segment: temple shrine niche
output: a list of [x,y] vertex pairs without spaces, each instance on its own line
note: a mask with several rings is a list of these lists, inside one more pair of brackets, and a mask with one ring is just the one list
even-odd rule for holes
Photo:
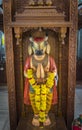
[[[64,130],[68,129],[70,130],[74,115],[74,95],[76,83],[76,44],[77,38],[76,40],[77,22],[77,0],[66,0],[68,1],[62,0],[58,1],[58,0],[30,0],[4,0],[3,4],[4,10],[4,29],[5,33],[6,51],[7,62],[6,66],[7,70],[7,79],[9,94],[9,102],[10,120],[10,124],[11,130],[23,130],[21,129],[27,130],[31,129],[32,130],[37,130],[41,129],[46,130],[50,130],[54,129],[59,130],[64,129]],[[47,78],[48,74],[47,72],[51,73],[52,81],[50,81],[51,87],[48,92],[51,92],[53,87],[52,88],[54,79],[58,76],[58,81],[56,89],[57,89],[57,100],[58,98],[57,104],[51,105],[49,110],[49,115],[46,115],[46,112],[42,114],[39,113],[38,119],[41,124],[33,122],[33,104],[29,105],[25,105],[24,95],[25,87],[25,77],[29,79],[30,85],[35,86],[37,85],[41,88],[47,84]],[[50,72],[50,68],[44,69],[48,64],[48,56],[52,56],[57,68],[57,73],[53,66]],[[28,65],[26,62],[26,59],[29,59],[29,54],[32,58],[32,64],[33,72],[30,68],[26,69]],[[37,104],[40,102],[35,102],[36,107],[41,110],[41,105]],[[40,62],[39,58],[36,55],[43,56]],[[49,122],[45,123],[45,116],[47,120],[50,118]],[[35,78],[35,80],[30,81],[30,78]],[[30,91],[35,91],[32,87]],[[46,101],[47,96],[43,97]],[[46,93],[41,90],[40,93]],[[46,110],[46,105],[44,105],[44,109]],[[25,63],[26,63],[26,67],[24,67]],[[44,125],[48,123],[50,125]],[[52,97],[49,101],[51,102]],[[52,73],[55,72],[55,75]],[[55,80],[55,84],[56,82],[57,80]],[[32,99],[35,100],[36,98]],[[37,119],[37,117],[34,118]],[[51,47],[51,52],[50,50]],[[45,55],[42,54],[47,54]],[[39,89],[38,92],[39,94]]]

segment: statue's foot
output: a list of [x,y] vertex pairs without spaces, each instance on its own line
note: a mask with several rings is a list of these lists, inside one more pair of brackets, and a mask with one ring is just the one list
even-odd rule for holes
[[49,116],[47,116],[45,122],[42,124],[45,126],[47,126],[51,124],[51,120],[50,120]]
[[32,122],[33,125],[36,126],[40,126],[39,117],[38,115],[34,115]]

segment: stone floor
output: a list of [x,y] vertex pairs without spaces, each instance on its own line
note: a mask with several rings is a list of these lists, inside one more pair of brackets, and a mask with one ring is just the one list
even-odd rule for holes
[[74,115],[76,119],[81,113],[82,115],[82,86],[81,85],[77,85],[75,92],[75,113],[74,111],[75,115]]
[[8,94],[7,87],[0,87],[0,130],[9,130],[10,129],[9,126],[9,112],[8,109],[9,111],[8,106]]
[[[0,130],[10,130],[9,125],[9,118],[8,103],[8,92],[6,87],[0,87]],[[75,94],[75,118],[76,118],[80,115],[78,114],[82,114],[82,88],[80,85],[76,87]]]

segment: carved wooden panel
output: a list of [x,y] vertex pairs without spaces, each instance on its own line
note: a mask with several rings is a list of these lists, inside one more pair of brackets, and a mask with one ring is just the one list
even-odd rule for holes
[[[55,0],[53,0],[53,5],[56,6],[59,12],[64,11],[65,11],[66,6],[68,6],[68,5],[65,0],[59,0],[61,1]],[[23,12],[24,11],[24,7],[27,6],[28,6],[28,4],[29,0],[22,0],[24,1],[20,0],[16,0],[16,5],[17,3],[16,8],[17,6],[16,11],[19,12]],[[64,3],[64,4],[63,5],[63,3]]]
[[16,129],[17,123],[16,116],[17,118],[16,111],[16,103],[15,88],[15,84],[14,69],[14,59],[13,46],[13,42],[12,29],[7,26],[7,25],[11,20],[12,16],[11,15],[11,0],[4,0],[4,26],[5,24],[4,29],[4,31],[6,35],[5,35],[6,51],[6,60],[7,76],[7,83],[8,87],[9,99],[9,107],[10,117],[10,121],[11,129],[14,130]]
[[25,10],[21,13],[16,13],[15,18],[15,19],[17,22],[22,21],[20,22],[24,21],[23,22],[29,21],[27,22],[39,22],[37,21],[41,22],[54,21],[54,22],[58,21],[61,22],[59,21],[64,21],[65,17],[65,16],[64,12],[60,12],[60,14],[55,7],[56,6],[51,6],[47,7],[49,6],[35,7],[37,6],[33,7],[26,6],[24,9]]
[[68,93],[67,104],[68,102],[67,109],[68,107],[67,112],[67,124],[69,129],[71,129],[71,125],[70,124],[72,123],[74,115],[74,99],[75,95],[76,79],[76,51],[77,35],[77,15],[78,17],[77,9],[78,5],[77,0],[70,0],[70,20],[74,21],[73,22],[73,26],[70,28],[69,33],[69,48],[68,63]]

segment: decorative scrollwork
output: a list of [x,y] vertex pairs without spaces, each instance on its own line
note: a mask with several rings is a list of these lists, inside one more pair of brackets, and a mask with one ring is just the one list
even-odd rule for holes
[[46,0],[45,2],[42,0],[35,1],[33,0],[29,0],[29,6],[42,6],[46,5],[47,6],[51,6],[53,4],[52,0]]
[[63,27],[60,28],[59,36],[59,40],[60,40],[62,44],[65,44],[64,40],[66,36],[67,28]]
[[21,41],[21,37],[22,31],[21,33],[21,28],[17,27],[14,28],[15,36],[17,40],[16,44],[19,45],[20,41]]
[[48,27],[50,28],[24,28],[18,27],[14,27],[15,37],[17,39],[17,43],[15,44],[19,45],[21,41],[22,33],[27,32],[27,31],[32,32],[36,30],[39,30],[40,32],[40,29],[42,30],[41,31],[43,30],[45,30],[46,33],[47,30],[51,30],[59,34],[59,40],[63,45],[64,43],[65,45],[64,40],[66,36],[67,28],[65,27],[56,28],[52,28]]

